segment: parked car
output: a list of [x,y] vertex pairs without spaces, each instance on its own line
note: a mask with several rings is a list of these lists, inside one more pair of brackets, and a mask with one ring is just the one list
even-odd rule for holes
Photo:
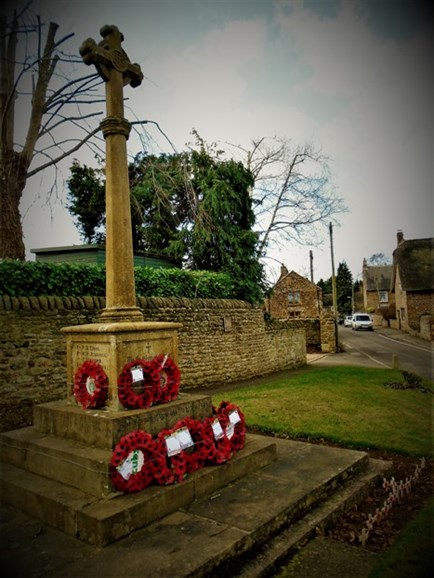
[[352,320],[353,316],[351,315],[346,315],[344,319],[344,323],[343,323],[345,327],[352,327]]
[[352,330],[366,330],[373,331],[373,322],[370,315],[362,313],[355,313],[352,317]]

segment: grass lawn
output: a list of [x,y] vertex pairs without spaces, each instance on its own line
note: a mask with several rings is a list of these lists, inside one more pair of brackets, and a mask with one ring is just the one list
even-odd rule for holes
[[[337,443],[342,446],[360,449],[374,448],[416,456],[433,457],[433,407],[434,395],[417,390],[396,389],[383,385],[388,382],[404,382],[400,371],[385,369],[338,366],[320,369],[279,379],[270,378],[269,383],[230,390],[213,395],[214,406],[225,400],[237,404],[245,415],[247,426],[256,430],[292,438],[322,439]],[[432,569],[432,546],[434,507],[434,499],[406,529],[398,542],[381,560],[369,578],[420,578],[428,576],[427,571]],[[433,384],[424,381],[423,386],[434,392]]]
[[[390,381],[403,382],[403,376],[398,370],[338,366],[320,368],[310,372],[277,379],[272,378],[265,384],[237,388],[213,395],[213,404],[218,405],[223,399],[237,404],[245,416],[247,426],[256,430],[292,438],[325,439],[343,446],[362,449],[375,448],[417,456],[433,457],[433,407],[434,395],[416,390],[393,389],[383,384]],[[424,381],[423,385],[434,391],[433,384]]]

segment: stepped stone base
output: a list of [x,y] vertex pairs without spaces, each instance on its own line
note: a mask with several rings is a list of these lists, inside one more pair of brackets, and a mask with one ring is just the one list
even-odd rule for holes
[[58,437],[78,441],[90,447],[104,448],[111,450],[123,435],[136,430],[143,430],[155,436],[162,429],[171,427],[179,420],[188,416],[197,419],[203,419],[212,414],[212,401],[210,396],[180,393],[177,400],[166,404],[157,405],[144,410],[124,410],[120,411],[100,410],[84,410],[75,403],[64,401],[58,401],[38,405],[34,409],[34,427],[36,431]]
[[[370,486],[387,473],[388,463],[369,460],[367,453],[248,434],[245,447],[224,464],[206,467],[189,475],[182,483],[168,486],[152,485],[138,493],[124,495],[116,491],[111,484],[109,469],[113,448],[122,436],[134,430],[144,430],[154,435],[187,416],[202,419],[212,414],[211,396],[182,393],[176,401],[144,410],[125,411],[85,410],[69,401],[47,403],[36,407],[34,413],[34,426],[0,434],[0,493],[3,504],[26,513],[44,525],[47,532],[61,531],[63,552],[69,547],[81,554],[76,562],[52,552],[49,569],[37,569],[38,561],[17,557],[15,551],[4,549],[0,561],[19,575],[29,575],[29,570],[50,577],[69,576],[94,577],[98,575],[173,578],[218,576],[261,577],[267,575],[294,551],[366,494]],[[11,527],[6,525],[6,540],[11,540]]]
[[[150,486],[141,492],[127,495],[119,494],[112,494],[100,499],[88,493],[56,480],[44,476],[42,472],[34,473],[10,463],[3,463],[0,474],[1,494],[3,500],[48,524],[58,529],[97,546],[103,547],[195,501],[268,464],[275,459],[275,445],[268,439],[253,438],[248,440],[244,449],[235,455],[230,462],[217,466],[209,466],[191,474],[181,484],[166,486]],[[53,468],[45,472],[53,475]],[[9,454],[4,454],[4,458],[9,458]]]
[[171,428],[178,420],[187,416],[202,420],[212,414],[212,401],[210,396],[181,394],[176,401],[142,410],[114,412],[109,410],[85,410],[67,401],[47,403],[36,407],[34,413],[34,426],[0,434],[0,460],[2,464],[0,475],[1,496],[4,501],[58,529],[97,546],[105,546],[197,500],[274,461],[276,457],[276,446],[272,439],[252,436],[247,437],[245,447],[228,462],[218,466],[209,466],[191,474],[180,484],[162,487],[153,485],[136,494],[124,495],[116,490],[111,483],[109,466],[114,447],[123,435],[136,430],[143,430],[153,435],[165,428]]
[[[218,576],[256,578],[273,575],[283,562],[316,535],[330,526],[337,517],[363,499],[372,485],[379,482],[389,471],[390,463],[371,459],[363,452],[253,435],[248,435],[247,446],[226,465],[203,469],[178,486],[162,488],[151,487],[139,494],[107,500],[95,500],[85,503],[77,490],[70,490],[64,495],[57,484],[46,480],[45,491],[41,487],[43,478],[9,465],[2,469],[1,486],[3,496],[10,503],[21,509],[25,507],[41,520],[45,504],[47,514],[54,514],[44,523],[67,530],[70,535],[52,530],[47,526],[37,532],[31,520],[3,505],[3,530],[5,547],[1,555],[3,564],[18,575],[42,574],[48,578],[78,575],[82,578],[93,578],[98,575],[177,578]],[[239,471],[251,444],[263,447],[271,442],[277,457],[266,465],[258,460],[253,471]],[[148,506],[150,510],[159,509],[155,521],[132,533],[136,519],[144,516]],[[216,481],[213,476],[223,476],[224,469],[233,471],[233,482],[227,478]],[[176,495],[176,509],[170,513],[166,508]],[[89,534],[84,541],[76,539],[77,530]],[[63,499],[64,508],[52,508],[51,503]],[[17,549],[21,544],[26,556],[17,556]],[[147,505],[142,497],[150,490]],[[28,528],[32,529],[32,539],[25,533]],[[113,541],[122,535],[126,536],[121,540]],[[24,501],[19,503],[18,492]],[[97,546],[105,543],[103,550]],[[41,549],[47,557],[41,557]]]

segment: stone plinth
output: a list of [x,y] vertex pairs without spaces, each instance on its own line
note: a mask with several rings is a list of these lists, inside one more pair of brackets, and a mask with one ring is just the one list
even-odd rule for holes
[[119,441],[121,437],[135,430],[143,430],[155,436],[163,429],[170,428],[178,421],[188,416],[200,420],[212,415],[212,402],[210,396],[180,393],[178,399],[169,403],[154,406],[144,410],[127,410],[115,412],[104,410],[83,410],[81,406],[63,401],[56,401],[37,405],[34,409],[34,429],[41,433],[70,440],[98,448],[112,450]]
[[166,354],[177,363],[178,359],[178,337],[177,332],[181,325],[177,323],[151,322],[121,322],[119,323],[99,323],[63,328],[62,330],[66,335],[67,363],[67,400],[72,403],[76,403],[73,393],[74,381],[74,375],[83,362],[92,360],[97,362],[101,365],[108,377],[108,396],[105,407],[107,410],[120,411],[124,409],[119,401],[117,384],[118,378],[125,364],[135,359],[150,360],[160,354]]

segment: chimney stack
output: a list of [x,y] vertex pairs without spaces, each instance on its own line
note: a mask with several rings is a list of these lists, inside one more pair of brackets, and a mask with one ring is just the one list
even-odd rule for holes
[[403,232],[402,230],[398,230],[397,233],[397,246],[398,246],[404,241],[404,237]]

